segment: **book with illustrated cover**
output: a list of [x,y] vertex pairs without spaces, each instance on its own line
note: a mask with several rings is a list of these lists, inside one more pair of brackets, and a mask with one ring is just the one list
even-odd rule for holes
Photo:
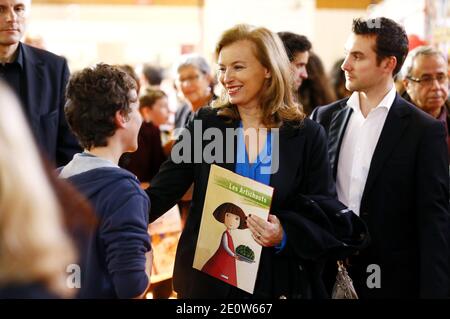
[[193,267],[229,284],[253,294],[262,248],[253,238],[246,224],[246,217],[251,214],[267,220],[270,210],[273,192],[273,188],[251,179],[239,175],[213,164],[210,171],[198,239],[194,258]]

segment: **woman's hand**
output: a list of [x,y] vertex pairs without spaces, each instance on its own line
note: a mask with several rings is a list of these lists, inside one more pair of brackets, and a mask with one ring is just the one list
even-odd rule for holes
[[142,182],[140,185],[141,189],[145,190],[146,189],[149,187],[150,187],[150,183],[148,182]]
[[249,215],[247,219],[247,225],[250,230],[255,241],[259,244],[264,247],[269,247],[278,246],[282,242],[283,236],[284,231],[279,220],[275,215],[269,214],[268,222],[259,217],[255,215]]

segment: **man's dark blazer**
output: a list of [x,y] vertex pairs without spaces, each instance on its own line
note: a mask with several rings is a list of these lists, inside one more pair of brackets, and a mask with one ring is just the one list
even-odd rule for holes
[[[443,106],[444,107],[447,114],[446,120],[447,134],[447,139],[448,153],[450,157],[450,99],[449,97]],[[401,96],[407,101],[416,106],[417,107],[418,107],[411,99],[411,98],[407,92],[405,91]]]
[[[406,101],[397,94],[386,120],[373,155],[360,206],[360,215],[367,223],[371,240],[370,247],[351,259],[350,271],[361,298],[409,298],[446,297],[449,289],[449,244],[448,240],[449,218],[449,172],[445,130],[443,124],[418,109]],[[310,117],[324,126],[328,136],[329,157],[335,179],[337,175],[339,154],[343,138],[352,111],[345,99],[315,110]],[[366,280],[373,271],[367,273],[366,267],[371,264],[380,265],[381,275],[381,288],[368,289]]]
[[[264,298],[285,296],[289,298],[310,298],[314,296],[324,296],[319,283],[320,273],[315,267],[314,261],[324,256],[330,247],[337,247],[343,244],[318,225],[303,218],[293,209],[298,194],[321,194],[327,196],[335,196],[335,192],[327,155],[326,138],[323,128],[307,118],[299,127],[285,125],[280,128],[279,137],[279,170],[271,176],[270,185],[275,188],[271,211],[278,216],[287,235],[287,246],[278,254],[274,248],[263,248],[254,297]],[[192,267],[204,203],[210,168],[210,164],[203,160],[197,163],[183,163],[175,164],[172,156],[162,166],[160,171],[151,182],[151,187],[146,190],[151,200],[150,223],[173,206],[182,196],[194,181],[194,188],[192,204],[177,250],[174,273],[174,288],[182,298],[215,298],[246,297],[245,293]],[[227,135],[226,130],[239,127],[239,121],[226,121],[217,115],[217,111],[210,108],[202,108],[194,118],[203,124],[200,134],[194,136],[194,121],[189,122],[186,130],[192,138],[187,144],[193,150],[190,156],[191,161],[202,152],[211,141],[201,139],[201,134],[212,127],[226,138],[215,151],[223,150],[223,159],[214,163],[234,172],[236,153],[236,135]],[[175,149],[183,138],[183,134],[173,148]],[[222,149],[223,144],[230,148]],[[196,149],[194,143],[198,145]]]
[[29,46],[21,43],[23,51],[26,87],[26,102],[24,106],[25,112],[28,118],[34,136],[38,144],[52,162],[58,166],[64,165],[72,159],[73,155],[81,150],[75,138],[70,131],[66,121],[64,112],[65,100],[65,91],[69,76],[69,70],[65,59],[49,52]]

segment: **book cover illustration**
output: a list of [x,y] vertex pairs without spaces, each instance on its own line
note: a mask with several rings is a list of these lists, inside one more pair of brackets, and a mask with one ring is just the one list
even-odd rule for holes
[[246,225],[246,216],[253,214],[267,220],[270,210],[273,188],[212,164],[209,176],[199,235],[194,258],[193,267],[229,284],[248,292],[253,293],[257,275],[262,247],[254,241],[249,230]]

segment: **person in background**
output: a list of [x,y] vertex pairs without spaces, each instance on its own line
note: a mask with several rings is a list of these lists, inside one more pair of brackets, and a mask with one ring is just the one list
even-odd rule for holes
[[148,220],[149,199],[141,189],[137,177],[117,165],[122,153],[137,150],[137,137],[142,121],[138,108],[138,98],[136,90],[136,83],[127,73],[117,68],[102,63],[91,68],[87,68],[73,75],[70,80],[67,89],[66,117],[71,129],[79,140],[85,151],[75,155],[73,159],[60,170],[60,177],[68,179],[92,203],[99,221],[97,228],[90,234],[87,261],[83,271],[80,298],[142,298],[150,284],[149,276],[150,272],[146,270],[146,257],[151,258],[150,238],[147,232]]
[[449,85],[448,76],[448,67],[447,60],[444,55],[440,51],[429,46],[419,46],[410,52],[405,63],[405,76],[403,82],[406,89],[403,97],[444,124],[446,128],[448,151],[450,156],[450,130],[450,111],[449,113],[450,102],[448,98]]
[[330,83],[330,80],[325,72],[323,64],[319,56],[313,52],[310,52],[308,62],[306,66],[308,77],[302,83],[298,91],[303,109],[304,113],[309,116],[316,106],[328,104],[336,100],[336,97]]
[[164,71],[161,67],[149,64],[145,64],[143,67],[142,71],[141,82],[141,86],[144,90],[149,89],[160,89],[161,84],[164,79]]
[[144,121],[140,129],[138,137],[138,148],[135,152],[124,154],[127,158],[122,161],[121,166],[136,175],[141,183],[142,188],[147,188],[151,180],[157,173],[162,163],[166,160],[167,156],[164,152],[161,140],[161,134],[159,126],[167,122],[169,113],[167,96],[163,91],[159,90],[147,89],[145,94],[139,98],[139,109]]
[[64,227],[62,207],[45,171],[39,153],[18,102],[4,84],[0,82],[0,106],[2,113],[0,121],[0,198],[0,299],[9,298],[48,298],[71,297],[77,292],[67,286],[67,266],[77,263],[76,249]]
[[176,77],[175,84],[178,92],[182,99],[182,101],[175,115],[175,128],[183,128],[185,125],[199,109],[209,104],[214,97],[214,82],[211,73],[210,67],[206,60],[202,56],[195,54],[186,54],[188,55],[183,55],[174,67],[176,71]]
[[340,100],[349,97],[353,93],[349,91],[348,91],[345,85],[346,80],[345,77],[345,73],[342,69],[341,67],[344,61],[343,57],[342,59],[337,60],[334,64],[331,70],[330,75],[331,83],[335,93],[337,100]]
[[140,80],[142,89],[140,94],[144,94],[148,90],[161,90],[167,95],[169,112],[168,119],[164,124],[160,125],[162,143],[166,146],[166,151],[170,153],[170,148],[173,144],[173,135],[175,116],[178,107],[179,101],[173,79],[166,78],[166,70],[162,67],[158,65],[148,64],[144,64],[142,68]]
[[141,88],[141,87],[139,78],[134,69],[131,65],[125,64],[121,64],[123,65],[116,65],[119,69],[127,73],[136,83],[136,90],[139,96]]
[[307,65],[309,60],[310,52],[312,45],[308,38],[302,35],[297,34],[290,32],[278,32],[278,35],[282,41],[290,62],[293,75],[293,89],[296,94],[296,98],[300,101],[298,96],[299,90],[302,84],[308,77]]
[[75,138],[71,133],[64,118],[65,90],[69,76],[69,71],[66,60],[47,51],[35,48],[20,42],[25,30],[25,25],[31,9],[31,0],[0,0],[0,78],[3,78],[16,94],[20,101],[34,137],[38,145],[53,164],[58,166],[63,165],[72,159],[73,155],[81,150]]
[[[448,153],[450,158],[450,102],[448,98],[449,83],[448,78],[448,61],[441,51],[429,46],[419,46],[409,52],[404,68],[404,76],[403,83],[406,91],[401,96],[444,124],[446,133]],[[450,227],[447,233],[450,241]],[[449,286],[449,298],[450,296],[450,284]]]
[[449,171],[445,129],[443,123],[434,119],[403,99],[396,91],[393,78],[400,70],[408,52],[408,39],[402,26],[390,19],[382,17],[374,20],[354,19],[352,31],[345,46],[346,55],[342,68],[345,72],[347,90],[353,91],[351,97],[316,109],[311,118],[324,126],[328,135],[329,154],[339,200],[360,216],[367,224],[371,239],[370,246],[349,258],[349,272],[360,299],[413,298],[446,298],[449,290],[449,239],[448,232],[450,228],[449,205]]
[[[197,54],[186,54],[181,57],[174,67],[176,75],[175,85],[180,99],[180,103],[175,114],[175,124],[173,138],[170,143],[165,147],[169,153],[173,145],[180,132],[202,107],[208,106],[214,98],[214,81],[211,75],[211,69],[205,58]],[[180,211],[183,225],[185,223],[191,202],[192,197],[193,187],[191,186],[180,200],[178,204]]]

